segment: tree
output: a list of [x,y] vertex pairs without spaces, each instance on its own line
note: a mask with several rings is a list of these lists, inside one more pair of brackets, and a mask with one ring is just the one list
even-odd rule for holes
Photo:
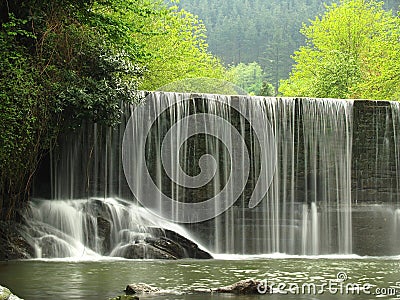
[[236,65],[240,63],[246,63],[257,62],[268,75],[268,81],[278,86],[279,80],[288,78],[293,62],[290,55],[304,43],[304,38],[299,32],[303,22],[308,22],[308,19],[324,11],[323,2],[330,3],[334,0],[305,0],[301,1],[289,0],[206,0],[180,0],[178,5],[183,8],[197,15],[203,20],[207,30],[207,41],[211,52],[218,57],[227,65]]
[[90,3],[70,0],[49,1],[41,2],[22,0],[1,4],[0,30],[0,117],[2,121],[0,127],[0,218],[14,218],[16,209],[23,206],[29,198],[31,181],[41,158],[56,142],[58,134],[64,130],[78,126],[85,120],[107,125],[113,125],[119,121],[121,102],[131,103],[136,100],[137,85],[141,77],[141,68],[125,53],[121,51],[101,34],[99,30],[89,26],[86,22],[90,14]]
[[119,123],[122,105],[136,102],[138,86],[151,89],[180,78],[199,76],[223,77],[225,72],[219,61],[208,53],[202,24],[191,14],[168,7],[156,0],[56,0],[46,1],[26,0],[0,1],[0,133],[0,218],[14,218],[17,208],[22,207],[29,198],[31,182],[39,161],[56,143],[59,134],[79,126],[84,122],[94,122],[100,125],[112,126]]
[[266,75],[259,64],[257,62],[253,62],[248,64],[241,63],[237,65],[230,68],[228,73],[232,82],[237,85],[251,95],[274,96],[274,90],[273,86],[266,81]]
[[184,10],[180,10],[175,6],[168,9],[164,18],[155,20],[152,24],[147,20],[147,26],[153,29],[156,34],[150,36],[146,35],[139,36],[138,41],[142,43],[150,54],[143,63],[146,67],[148,71],[145,75],[140,88],[146,90],[153,90],[172,82],[189,78],[201,77],[216,78],[221,79],[225,77],[226,72],[220,61],[208,52],[208,46],[206,42],[206,30],[204,24],[195,16]]
[[390,12],[383,9],[383,3],[372,0],[341,0],[339,4],[328,6],[325,14],[313,20],[309,26],[304,26],[300,32],[307,37],[307,45],[300,48],[293,56],[296,63],[289,79],[282,81],[279,91],[286,96],[328,97],[341,98],[399,99],[399,93],[396,88],[400,83],[399,67],[393,62],[400,60],[400,20]]
[[90,24],[102,26],[102,32],[107,35],[117,44],[122,45],[124,50],[136,59],[138,63],[145,68],[144,77],[138,88],[145,90],[154,90],[164,85],[181,79],[197,77],[224,78],[225,70],[220,62],[208,52],[208,46],[206,42],[206,30],[204,24],[194,15],[176,6],[167,7],[162,1],[152,0],[127,0],[125,1],[110,1],[114,4],[113,9],[107,9],[101,2],[95,3],[92,9],[94,17]]

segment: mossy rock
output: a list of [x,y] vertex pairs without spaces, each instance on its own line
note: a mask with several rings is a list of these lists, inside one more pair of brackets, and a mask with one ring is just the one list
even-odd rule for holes
[[4,287],[0,286],[0,300],[6,300],[10,297],[11,293],[12,292],[8,289]]
[[0,300],[24,300],[20,298],[12,294],[12,293],[8,288],[1,286],[0,287]]

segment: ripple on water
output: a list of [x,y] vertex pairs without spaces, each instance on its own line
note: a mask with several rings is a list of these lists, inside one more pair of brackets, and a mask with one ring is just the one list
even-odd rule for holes
[[[62,261],[27,261],[0,263],[0,282],[8,286],[17,294],[26,299],[35,300],[52,300],[56,299],[65,300],[79,299],[92,300],[111,298],[120,293],[127,283],[143,282],[162,289],[180,292],[194,288],[211,288],[227,285],[246,278],[269,279],[274,282],[294,282],[298,283],[313,282],[317,284],[331,280],[335,280],[338,272],[346,272],[350,283],[368,283],[377,287],[398,287],[397,283],[400,279],[400,262],[395,260],[357,259],[347,259],[339,260],[325,259],[313,260],[297,258],[283,259],[232,260],[184,261],[108,261],[79,263]],[[177,295],[169,299],[206,300],[210,298],[195,298]],[[299,299],[276,295],[270,300],[283,299]],[[327,300],[338,299],[322,295],[317,299]],[[360,297],[359,299],[371,299],[371,297]],[[154,299],[160,300],[168,299],[163,297]],[[310,299],[310,297],[298,297],[302,299]],[[240,300],[248,300],[241,297]]]

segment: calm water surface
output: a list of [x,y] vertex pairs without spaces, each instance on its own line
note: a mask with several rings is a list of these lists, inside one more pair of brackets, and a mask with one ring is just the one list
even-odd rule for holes
[[[324,258],[312,259],[305,258],[257,259],[240,258],[233,260],[209,260],[205,261],[195,260],[164,261],[154,260],[112,260],[79,262],[63,261],[16,261],[0,263],[0,284],[7,286],[15,293],[26,300],[69,299],[106,299],[121,294],[127,284],[142,282],[172,292],[164,295],[141,296],[141,299],[186,299],[190,300],[211,299],[313,299],[400,299],[400,260],[392,258],[345,259],[341,258],[329,259]],[[212,288],[230,284],[248,278],[267,280],[276,287],[272,295],[241,296],[223,295],[184,295],[178,293],[195,288]],[[351,292],[351,285],[361,287],[366,284],[371,288]],[[316,287],[316,296],[308,291],[306,285]],[[337,279],[338,274],[343,279],[347,276],[347,281]]]

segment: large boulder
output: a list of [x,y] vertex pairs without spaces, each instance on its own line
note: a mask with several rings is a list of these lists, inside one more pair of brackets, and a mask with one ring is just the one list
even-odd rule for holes
[[66,257],[70,257],[74,255],[73,250],[70,245],[65,241],[53,235],[46,235],[37,240],[37,245],[40,250],[41,254],[40,258],[53,258]]
[[176,259],[184,258],[186,257],[185,250],[182,246],[171,240],[163,237],[154,238],[152,237],[147,237],[145,240],[146,243],[160,250],[169,254],[175,258]]
[[205,259],[211,259],[213,258],[211,254],[199,248],[197,244],[190,240],[175,232],[171,230],[165,229],[165,238],[170,240],[177,244],[182,248],[184,249],[184,253],[183,257],[178,257],[180,258],[184,258]]
[[144,283],[140,283],[136,284],[130,284],[125,288],[125,292],[127,295],[140,294],[152,294],[159,293],[160,291],[160,289],[156,288]]
[[[260,288],[261,286],[264,290],[264,283],[260,281],[251,279],[246,279],[248,280],[243,280],[230,285],[214,289],[212,289],[212,292],[223,293],[238,294],[236,295],[260,294]],[[271,289],[267,286],[266,288],[265,286],[265,291],[267,292]]]
[[157,248],[151,245],[141,242],[125,245],[116,250],[113,254],[113,256],[122,257],[129,259],[176,259],[176,257],[165,251]]
[[[132,259],[182,259],[186,258],[203,259],[210,259],[213,257],[209,253],[199,248],[196,243],[171,230],[154,227],[155,228],[148,228],[149,234],[143,237],[139,235],[134,237],[134,241],[129,241],[132,239],[132,235],[128,232],[129,237],[123,242],[126,243],[121,245],[110,254],[113,256],[117,256]],[[151,232],[151,236],[147,236],[150,234]]]

